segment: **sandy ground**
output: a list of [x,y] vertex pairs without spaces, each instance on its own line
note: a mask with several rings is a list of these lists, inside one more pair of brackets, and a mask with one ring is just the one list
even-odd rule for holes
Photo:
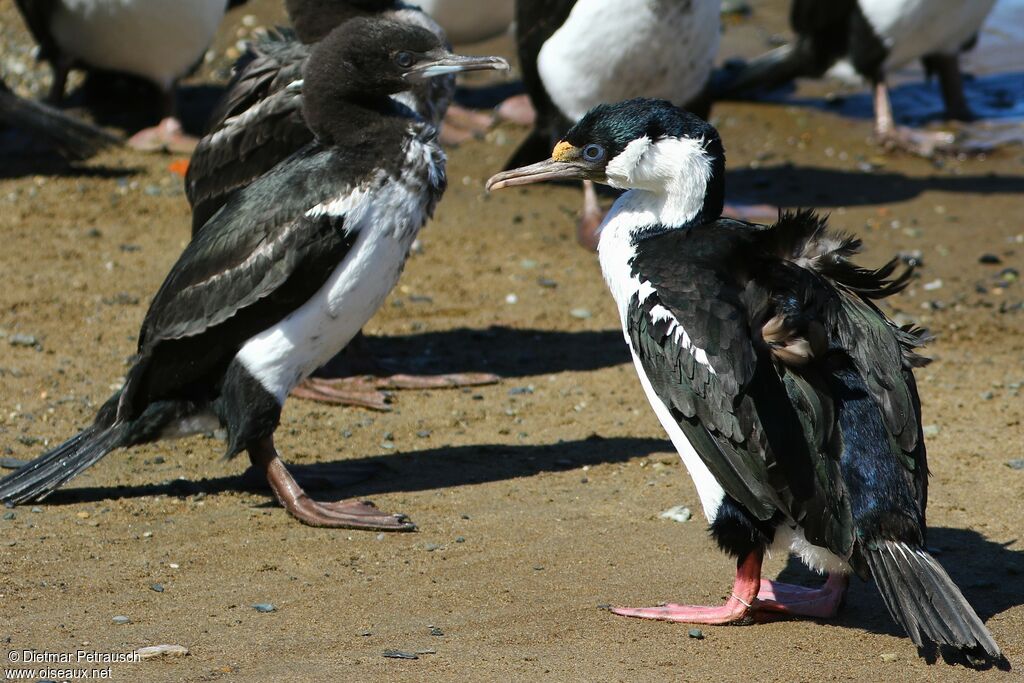
[[[288,517],[259,483],[243,476],[245,460],[224,461],[222,441],[200,438],[115,453],[43,504],[18,508],[0,522],[0,642],[5,650],[126,652],[162,642],[186,646],[189,657],[111,666],[114,681],[472,680],[873,680],[942,681],[1012,677],[1024,669],[1024,472],[1007,464],[1023,457],[1024,287],[1006,268],[1024,269],[1024,151],[1011,146],[983,157],[941,162],[883,154],[869,142],[870,120],[842,118],[824,109],[770,104],[722,104],[713,113],[729,153],[729,196],[830,210],[833,225],[860,234],[869,246],[864,261],[875,266],[897,252],[920,250],[920,279],[892,302],[893,312],[934,330],[933,364],[919,372],[932,467],[929,543],[979,612],[1015,667],[1012,675],[924,661],[888,617],[874,587],[855,580],[844,610],[833,623],[793,621],[746,627],[705,628],[699,641],[682,625],[616,618],[598,605],[722,601],[732,583],[732,563],[709,543],[693,487],[648,407],[627,357],[596,260],[572,239],[579,193],[571,188],[534,188],[485,196],[482,181],[500,166],[524,131],[509,126],[450,152],[449,190],[394,294],[368,327],[373,347],[415,369],[492,371],[502,383],[476,390],[399,393],[389,414],[290,401],[278,433],[281,450],[321,498],[363,496],[414,517],[418,533],[389,535],[306,528]],[[168,158],[113,151],[73,170],[23,158],[0,158],[0,329],[0,444],[6,457],[29,458],[82,427],[122,378],[147,302],[187,240],[190,213]],[[724,50],[758,52],[785,16],[778,2],[757,4],[756,21],[728,27]],[[217,46],[233,45],[246,13],[271,22],[280,10],[263,0],[228,16]],[[776,556],[767,571],[798,581],[815,581],[805,570]],[[697,515],[685,524],[658,518],[660,510],[687,504]],[[9,0],[1,0],[3,34],[23,36]],[[382,657],[389,648],[426,652],[413,661]],[[210,64],[193,81],[202,84],[217,71]],[[256,603],[273,603],[275,612],[259,613]],[[995,255],[1001,264],[979,263],[982,254]]]

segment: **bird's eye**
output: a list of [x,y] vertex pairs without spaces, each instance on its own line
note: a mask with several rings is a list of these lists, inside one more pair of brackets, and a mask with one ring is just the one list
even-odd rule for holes
[[595,143],[592,143],[585,146],[582,151],[582,155],[585,160],[589,162],[599,162],[603,160],[606,153],[604,148],[600,145]]
[[415,60],[412,54],[405,51],[397,53],[394,58],[395,63],[402,68],[409,68],[414,64]]

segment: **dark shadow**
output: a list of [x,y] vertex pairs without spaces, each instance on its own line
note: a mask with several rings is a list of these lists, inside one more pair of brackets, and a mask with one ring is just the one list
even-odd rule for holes
[[1024,177],[989,174],[977,175],[931,175],[923,177],[914,177],[881,169],[863,172],[787,164],[775,166],[727,171],[728,196],[741,196],[745,202],[763,202],[782,207],[829,207],[885,204],[911,200],[926,191],[937,191],[989,194],[1024,194]]
[[[363,347],[377,362],[385,362],[388,370],[419,374],[443,374],[461,372],[480,372],[493,373],[503,377],[521,377],[570,371],[589,371],[629,362],[629,355],[620,330],[584,331],[564,331],[523,329],[493,326],[485,329],[462,328],[405,335],[364,337]],[[403,299],[403,305],[410,318],[415,319],[417,308],[431,305]],[[332,364],[328,374],[335,376],[360,373]]]
[[[542,445],[484,445],[441,447],[412,452],[368,456],[358,459],[288,466],[302,486],[324,499],[371,496],[380,493],[432,490],[531,476],[545,472],[566,470],[603,463],[623,462],[652,453],[671,450],[670,442],[664,440],[620,437],[606,438],[591,436],[586,439]],[[264,478],[251,470],[244,474],[193,481],[178,479],[140,486],[67,488],[57,490],[44,504],[67,504],[158,495],[182,496],[209,495],[230,491],[270,492]]]
[[[938,562],[944,567],[983,621],[1024,603],[1024,551],[1009,549],[1016,540],[1004,544],[991,541],[974,530],[943,527],[933,527],[928,530],[928,546]],[[906,637],[905,633],[890,617],[878,591],[872,582],[864,582],[853,576],[845,603],[837,619],[827,622],[841,627],[863,629],[875,633]],[[812,572],[798,559],[791,557],[778,578],[783,581],[809,586],[822,584],[821,578]],[[934,658],[934,653],[924,652],[924,656]],[[945,658],[950,653],[941,653]]]

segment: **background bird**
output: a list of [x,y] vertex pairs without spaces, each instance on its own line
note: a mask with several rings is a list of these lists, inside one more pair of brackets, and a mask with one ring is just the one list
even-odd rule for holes
[[146,79],[158,87],[161,94],[161,120],[158,125],[140,131],[130,138],[129,145],[144,150],[166,149],[190,151],[196,140],[184,134],[176,110],[176,83],[202,59],[228,7],[228,0],[78,0],[14,0],[40,47],[39,57],[48,61],[53,68],[53,81],[48,100],[52,105],[62,101],[69,71],[78,67],[122,72]]
[[[493,176],[488,189],[555,179],[591,179],[626,191],[610,210],[600,234],[600,265],[620,313],[624,335],[646,395],[693,479],[713,536],[721,549],[738,559],[732,596],[720,607],[669,604],[650,608],[614,608],[620,615],[696,623],[721,624],[774,615],[833,616],[841,604],[849,571],[874,579],[891,614],[917,645],[936,644],[1001,662],[1000,648],[947,573],[926,550],[927,463],[913,368],[926,363],[913,349],[928,338],[922,330],[896,327],[872,302],[897,292],[909,282],[909,270],[893,278],[898,259],[874,271],[851,262],[861,243],[854,238],[833,233],[810,211],[782,215],[772,227],[723,218],[725,155],[715,128],[665,101],[638,99],[592,109],[555,147],[549,160]],[[771,550],[796,553],[810,568],[830,574],[823,588],[811,589],[761,579],[761,559]]]
[[[516,44],[523,81],[537,114],[534,128],[507,163],[507,169],[544,159],[553,145],[579,117],[598,104],[639,96],[666,98],[706,118],[710,104],[705,92],[719,44],[720,2],[710,0],[516,0]],[[603,215],[592,184],[584,182],[584,202],[577,235],[583,247],[596,248],[596,231]]]
[[388,515],[361,501],[319,503],[309,498],[291,477],[274,447],[273,437],[288,391],[345,345],[382,303],[399,278],[413,240],[445,189],[445,159],[432,126],[388,97],[411,82],[465,69],[508,67],[502,59],[453,56],[429,30],[382,20],[354,19],[338,28],[317,45],[304,70],[303,112],[316,139],[234,196],[186,247],[151,303],[139,334],[138,353],[121,389],[103,405],[91,426],[0,481],[0,500],[12,504],[43,497],[115,449],[209,430],[221,424],[227,431],[227,457],[247,451],[254,466],[264,473],[278,500],[300,521],[315,526],[403,530],[415,528],[403,515]]
[[887,74],[915,60],[922,60],[928,74],[937,74],[948,119],[964,121],[971,120],[973,115],[964,95],[958,55],[975,44],[978,32],[996,0],[843,0],[836,2],[817,2],[813,0],[793,0],[789,21],[797,39],[750,62],[726,77],[714,87],[716,100],[778,87],[799,77],[819,77],[839,63],[850,66],[873,87],[874,95],[875,134],[883,143],[926,155],[953,146],[953,136],[944,132],[925,132],[897,126],[893,116],[886,81]]

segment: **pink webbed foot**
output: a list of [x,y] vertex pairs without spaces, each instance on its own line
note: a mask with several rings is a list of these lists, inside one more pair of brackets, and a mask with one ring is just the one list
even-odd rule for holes
[[762,557],[758,551],[739,561],[732,594],[723,606],[704,606],[668,604],[662,606],[642,608],[612,608],[611,612],[624,616],[698,624],[717,625],[747,623],[789,617],[829,618],[834,616],[842,603],[849,579],[843,574],[830,574],[824,586],[816,589],[782,583],[760,578]]
[[497,107],[496,112],[499,119],[524,126],[534,126],[536,119],[536,112],[528,95],[520,94],[509,98],[505,100]]
[[197,139],[184,133],[183,129],[179,120],[173,117],[168,117],[162,120],[156,126],[139,131],[128,140],[128,145],[139,151],[146,152],[156,152],[165,151],[175,153],[191,153],[198,143]]

